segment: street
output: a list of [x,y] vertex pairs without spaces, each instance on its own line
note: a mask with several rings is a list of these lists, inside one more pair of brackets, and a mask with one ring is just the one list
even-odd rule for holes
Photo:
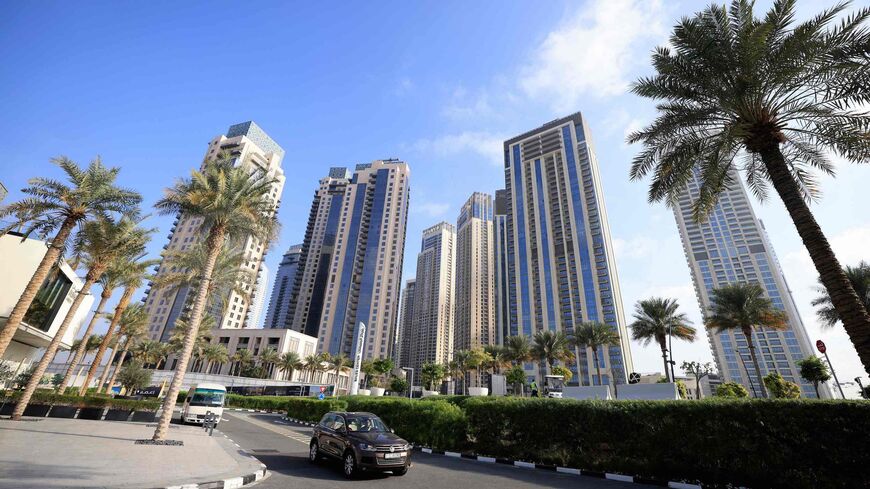
[[478,489],[530,488],[534,487],[608,489],[623,487],[638,487],[634,484],[509,466],[414,452],[412,466],[407,475],[398,477],[387,474],[364,474],[361,478],[351,481],[344,479],[339,462],[324,461],[312,466],[307,459],[307,451],[312,429],[291,424],[282,420],[280,415],[225,411],[219,429],[243,449],[254,455],[267,466],[272,476],[257,484],[256,488],[331,488],[341,485],[360,487],[446,488],[471,487]]

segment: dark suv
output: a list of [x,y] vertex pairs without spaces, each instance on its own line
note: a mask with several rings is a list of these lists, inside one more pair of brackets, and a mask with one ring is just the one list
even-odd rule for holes
[[390,471],[399,476],[404,475],[410,466],[411,446],[408,442],[394,434],[376,415],[364,412],[331,412],[326,414],[315,428],[310,444],[309,461],[315,463],[323,455],[341,460],[345,477],[352,478],[361,470]]

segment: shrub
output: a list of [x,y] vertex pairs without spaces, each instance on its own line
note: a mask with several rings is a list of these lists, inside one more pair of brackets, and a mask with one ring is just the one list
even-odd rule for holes
[[392,392],[400,394],[406,392],[409,387],[409,383],[407,380],[397,377],[393,377],[390,382],[390,389]]
[[376,398],[364,396],[346,397],[348,411],[357,411],[370,412],[377,415],[400,436],[413,443],[439,448],[461,450],[466,444],[466,428],[465,415],[459,407],[443,400],[421,401],[402,398]]
[[226,404],[227,407],[233,407],[247,409],[255,409],[273,411],[283,411],[287,409],[287,401],[291,399],[299,399],[299,396],[246,396],[235,394],[228,394]]
[[[36,390],[33,395],[30,402],[32,404],[43,404],[60,405],[80,407],[100,407],[112,409],[119,409],[143,411],[156,411],[161,405],[160,401],[152,400],[116,399],[106,396],[82,396],[67,394],[59,394],[46,390]],[[21,392],[13,392],[10,397],[14,400],[20,397]]]
[[740,384],[733,382],[726,382],[717,387],[715,395],[716,397],[731,398],[744,398],[748,397],[748,390]]
[[762,380],[770,395],[775,398],[790,399],[797,399],[801,397],[801,391],[799,386],[792,382],[787,381],[778,373],[774,373],[767,374]]
[[331,411],[342,411],[347,410],[347,401],[339,399],[328,399],[320,400],[315,398],[299,397],[286,398],[285,405],[288,411],[288,417],[299,419],[304,421],[315,422],[319,422],[323,415]]
[[870,404],[861,401],[741,400],[712,400],[690,403],[675,401],[589,401],[501,398],[496,400],[470,399],[464,404],[471,439],[477,453],[600,471],[620,472],[665,480],[700,481],[704,486],[793,487],[862,487],[866,481],[864,470],[870,463],[870,453],[863,449],[870,434]]
[[140,363],[136,362],[130,362],[122,367],[117,378],[120,384],[126,388],[127,392],[131,394],[137,390],[142,389],[150,385],[152,376],[152,371],[143,369]]
[[419,399],[421,402],[440,401],[447,402],[456,406],[460,408],[463,408],[465,401],[471,398],[473,396],[461,395],[438,395]]

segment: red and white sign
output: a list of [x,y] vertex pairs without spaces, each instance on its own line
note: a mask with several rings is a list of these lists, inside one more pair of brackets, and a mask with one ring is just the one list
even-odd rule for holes
[[819,352],[823,353],[823,355],[826,351],[826,347],[825,343],[821,340],[817,340],[816,342],[816,346]]
[[320,392],[322,393],[326,391],[326,386],[320,386]]

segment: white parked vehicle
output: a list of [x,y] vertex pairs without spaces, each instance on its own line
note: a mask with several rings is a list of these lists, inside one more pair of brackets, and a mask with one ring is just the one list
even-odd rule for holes
[[560,399],[563,398],[564,382],[564,376],[560,375],[545,375],[545,397],[552,398],[556,398]]
[[208,412],[214,413],[217,417],[217,422],[220,422],[227,391],[224,385],[209,383],[203,383],[192,386],[188,391],[182,410],[182,422],[187,423],[195,423],[202,424]]

